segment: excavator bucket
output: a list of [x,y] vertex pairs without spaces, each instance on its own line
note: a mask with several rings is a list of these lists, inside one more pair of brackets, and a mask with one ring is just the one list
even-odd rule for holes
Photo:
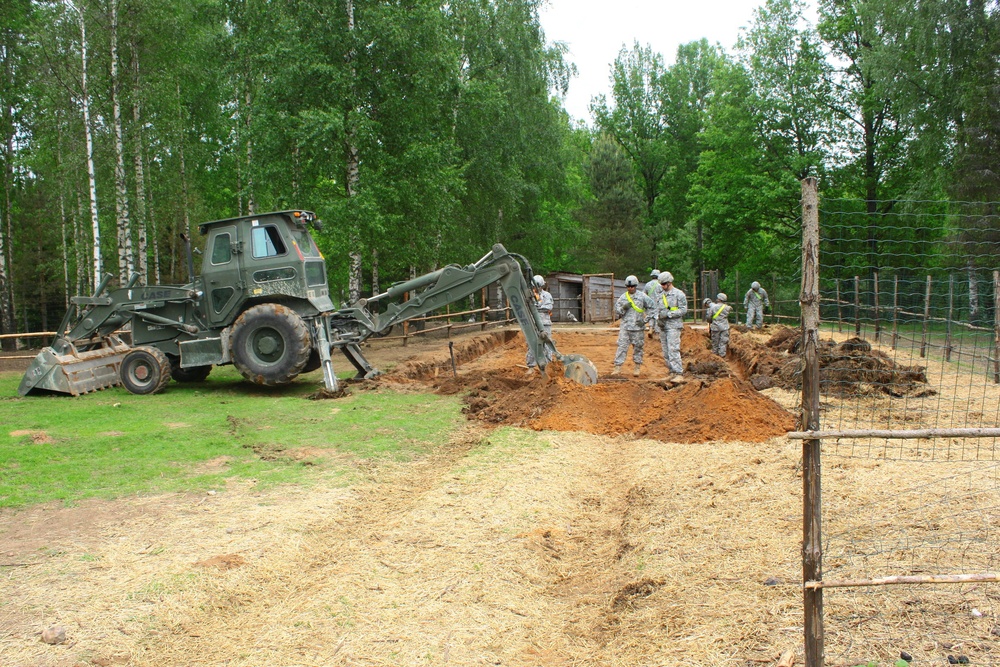
[[564,376],[585,386],[594,385],[597,381],[598,375],[597,370],[593,363],[583,355],[577,354],[569,354],[561,356],[560,360],[564,367]]
[[70,394],[75,396],[120,384],[119,368],[124,356],[132,348],[115,336],[107,336],[99,347],[81,352],[65,340],[58,341],[54,346],[44,348],[31,363],[18,388],[19,396],[49,392]]

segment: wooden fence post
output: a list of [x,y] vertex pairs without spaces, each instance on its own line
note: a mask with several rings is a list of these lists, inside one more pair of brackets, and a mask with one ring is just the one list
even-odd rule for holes
[[930,311],[930,303],[932,278],[929,274],[926,279],[925,302],[920,353],[920,357],[923,358],[926,356],[926,350],[928,334]]
[[776,274],[772,274],[772,291],[770,299],[771,303],[771,320],[773,324],[778,322],[777,311],[777,279]]
[[856,275],[854,278],[854,308],[855,330],[855,336],[860,339],[861,335],[860,301],[860,277]]
[[488,306],[487,302],[488,296],[488,292],[486,288],[481,288],[481,307],[485,309],[481,312],[480,321],[481,319],[481,331],[486,331],[487,318],[488,310],[485,310]]
[[835,283],[836,287],[837,316],[838,324],[838,332],[843,332],[843,326],[842,309],[840,287],[840,280],[841,279],[837,278]]
[[[403,346],[406,347],[408,343],[409,320],[403,322]],[[410,296],[409,291],[404,294],[404,302],[408,301]]]
[[994,378],[994,382],[1000,384],[1000,271],[994,270],[993,274],[994,288]]
[[735,319],[738,325],[740,321],[739,306],[743,301],[739,299],[740,289],[740,283],[739,270],[735,270],[735,282],[736,298],[733,304],[734,308]]
[[954,274],[949,274],[949,289],[948,312],[946,327],[946,342],[945,355],[946,361],[950,362],[952,353],[952,326],[954,299]]
[[879,309],[880,309],[879,290],[879,271],[873,271],[874,283],[874,336],[876,342],[880,342],[880,333],[881,329]]
[[[819,315],[819,224],[817,187],[815,178],[809,178],[802,181],[802,208],[803,230],[802,255],[802,286],[800,297],[803,325],[804,361],[802,377],[802,408],[800,429],[817,432],[820,428],[820,393],[818,343]],[[822,581],[821,465],[821,439],[805,439],[803,443],[803,527],[802,560],[803,582]],[[823,589],[803,588],[805,667],[824,667]]]
[[[450,339],[451,335],[452,325],[451,318],[447,316],[446,320],[447,324],[446,325],[446,338]],[[450,315],[450,304],[446,304],[446,315]]]
[[899,278],[898,280],[898,274],[894,276],[893,312],[892,348],[895,349],[897,344],[898,338],[898,288]]

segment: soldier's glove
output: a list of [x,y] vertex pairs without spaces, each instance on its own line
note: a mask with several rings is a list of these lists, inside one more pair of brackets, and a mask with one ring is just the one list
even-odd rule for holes
[[770,314],[771,312],[771,308],[768,304],[767,306],[764,306],[763,309],[764,314]]

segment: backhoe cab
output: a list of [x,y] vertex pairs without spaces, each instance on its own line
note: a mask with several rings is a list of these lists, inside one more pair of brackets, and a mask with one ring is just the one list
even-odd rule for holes
[[[371,377],[379,373],[366,361],[359,345],[368,337],[388,330],[392,325],[458,301],[497,280],[502,285],[528,343],[539,360],[546,359],[546,347],[564,364],[566,376],[588,385],[597,380],[596,368],[580,355],[561,355],[545,332],[524,277],[531,267],[498,244],[477,263],[464,267],[453,265],[389,288],[385,293],[336,310],[329,296],[324,260],[311,237],[309,226],[319,229],[319,221],[311,211],[291,210],[206,222],[199,229],[207,236],[201,275],[195,278],[189,251],[190,283],[177,286],[138,286],[138,275],[123,287],[108,292],[109,275],[91,297],[74,297],[59,330],[60,336],[36,357],[19,385],[19,394],[50,392],[79,394],[121,384],[134,394],[152,394],[161,391],[170,379],[181,382],[205,380],[214,365],[234,364],[246,381],[271,387],[288,383],[302,373],[322,368],[327,391],[338,390],[330,352],[338,348],[355,368],[358,377]],[[366,305],[383,300],[390,302],[382,314],[371,314]],[[125,343],[124,331],[131,335],[131,344]]]

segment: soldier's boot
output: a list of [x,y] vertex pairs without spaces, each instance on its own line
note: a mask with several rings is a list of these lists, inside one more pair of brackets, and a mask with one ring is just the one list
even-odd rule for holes
[[634,377],[639,377],[640,375],[641,368],[641,364],[635,364],[633,374]]
[[620,375],[622,370],[622,366],[620,365],[615,365],[613,370],[611,374],[613,376],[618,376]]

